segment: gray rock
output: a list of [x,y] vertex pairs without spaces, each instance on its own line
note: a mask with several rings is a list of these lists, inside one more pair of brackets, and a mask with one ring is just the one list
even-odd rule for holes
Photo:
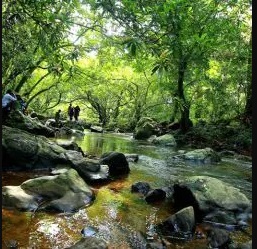
[[[45,176],[32,179],[28,180],[24,182],[19,186],[6,186],[2,188],[3,190],[2,198],[3,200],[3,205],[9,207],[13,207],[25,210],[34,210],[39,209],[47,210],[52,209],[63,212],[71,212],[77,210],[82,207],[89,205],[93,201],[95,197],[92,191],[84,181],[78,174],[74,169],[69,169],[68,171],[62,174],[57,175],[53,176]],[[45,203],[42,205],[38,204],[40,203]]]
[[202,215],[206,215],[216,210],[221,210],[231,212],[231,211],[241,213],[248,208],[251,207],[251,203],[247,197],[236,188],[227,183],[221,181],[215,178],[206,176],[194,176],[186,178],[179,183],[173,184],[174,192],[173,196],[175,205],[181,208],[191,205],[194,207],[196,213],[197,219],[201,219]]
[[189,206],[179,211],[161,223],[157,226],[160,230],[163,235],[167,236],[186,237],[192,237],[195,231],[195,225],[196,227],[195,221],[194,210],[192,206]]
[[7,164],[3,167],[9,167],[14,165],[18,169],[23,169],[50,168],[54,168],[58,165],[62,165],[67,167],[71,167],[78,171],[78,172],[83,179],[87,181],[106,181],[109,177],[109,170],[104,166],[100,166],[99,160],[90,159],[83,156],[82,153],[74,150],[67,150],[46,138],[42,136],[36,136],[22,130],[4,126],[2,128],[3,133],[2,141],[3,155],[5,160],[2,160]]
[[189,160],[196,160],[206,162],[219,162],[221,159],[219,155],[213,150],[210,148],[207,148],[203,149],[198,149],[188,152],[186,152],[183,156],[184,159]]
[[209,247],[212,248],[225,248],[226,245],[227,247],[230,242],[231,244],[231,238],[230,240],[229,232],[223,229],[214,228],[209,231],[208,232],[207,236],[208,242]]
[[11,208],[15,208],[19,210],[25,210],[32,211],[37,209],[38,207],[38,198],[25,192],[20,186],[6,186],[2,187],[2,205],[5,207]]
[[160,189],[152,189],[154,190],[150,190],[146,195],[145,198],[146,202],[151,203],[153,202],[164,201],[166,197],[166,192],[164,190]]
[[165,135],[160,136],[153,139],[152,142],[153,143],[159,145],[167,146],[171,146],[173,147],[177,145],[176,141],[173,135],[169,134],[165,134]]
[[32,118],[29,116],[27,116],[18,111],[12,111],[9,115],[7,121],[6,119],[6,124],[7,126],[16,128],[27,131],[33,134],[46,136],[47,137],[54,137],[55,135],[55,131],[49,127],[46,126],[40,122],[38,118]]
[[130,171],[129,165],[124,154],[119,152],[109,152],[105,153],[101,156],[100,161],[101,164],[104,164],[109,166],[109,174],[112,176],[116,176],[126,174],[128,174]]
[[142,139],[142,140],[150,138],[153,135],[157,132],[156,130],[157,122],[152,119],[147,117],[142,117],[137,124],[137,127],[135,129],[134,138],[137,139]]
[[2,137],[3,155],[7,160],[10,164],[7,166],[15,165],[24,169],[53,167],[57,163],[61,163],[65,161],[61,154],[65,152],[65,149],[52,142],[45,137],[41,136],[36,136],[32,134],[22,130],[5,126],[2,126]]
[[151,188],[149,183],[145,182],[136,182],[138,183],[134,183],[131,187],[131,192],[141,193],[141,194],[145,195],[149,192]]

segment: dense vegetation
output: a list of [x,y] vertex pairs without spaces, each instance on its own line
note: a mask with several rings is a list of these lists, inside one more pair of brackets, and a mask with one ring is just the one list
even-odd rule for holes
[[252,66],[251,62],[252,48],[251,14],[252,2],[247,0],[230,0],[226,1],[210,0],[189,1],[185,0],[132,1],[126,0],[117,1],[113,0],[43,0],[39,1],[17,0],[4,0],[2,4],[2,71],[3,93],[8,89],[12,89],[21,94],[26,100],[29,110],[52,116],[58,108],[66,112],[69,102],[81,105],[81,118],[94,123],[100,123],[106,127],[120,127],[127,130],[133,130],[142,117],[150,117],[160,122],[169,122],[178,121],[183,132],[187,132],[192,123],[195,125],[201,121],[209,123],[218,123],[226,121],[239,121],[249,126],[251,122],[252,108]]

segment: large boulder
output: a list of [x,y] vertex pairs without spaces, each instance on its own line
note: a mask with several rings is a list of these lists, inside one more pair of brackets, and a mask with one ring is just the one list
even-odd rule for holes
[[111,176],[116,176],[126,174],[128,174],[130,171],[129,165],[124,154],[119,152],[107,152],[102,155],[100,159],[100,163],[104,164],[109,166],[109,172]]
[[107,180],[109,177],[108,166],[100,165],[99,161],[84,157],[82,153],[74,150],[67,150],[58,145],[54,142],[42,136],[36,136],[24,131],[14,128],[3,126],[2,129],[3,167],[5,169],[11,169],[9,168],[21,169],[54,168],[59,165],[69,166],[77,170],[78,172],[85,181],[96,181]]
[[23,114],[19,111],[12,111],[9,115],[6,121],[5,125],[27,131],[33,134],[46,136],[47,137],[54,137],[55,135],[55,131],[49,127],[46,126],[40,122],[38,118],[32,118],[29,116]]
[[188,152],[187,151],[184,155],[184,159],[189,160],[197,160],[207,162],[218,162],[222,159],[220,157],[213,149],[209,148],[206,148],[202,149],[198,149]]
[[206,176],[192,176],[184,179],[177,183],[173,185],[174,191],[173,196],[174,202],[176,207],[182,208],[191,205],[194,207],[197,220],[201,220],[205,216],[210,213],[219,210],[225,211],[229,215],[232,213],[241,213],[250,208],[251,207],[251,203],[247,197],[238,189],[234,187],[229,184],[215,178]]
[[22,130],[5,126],[2,126],[2,137],[3,159],[3,164],[4,168],[14,166],[20,169],[26,169],[41,168],[54,167],[58,163],[66,162],[62,155],[66,150],[42,136],[36,136],[32,134]]
[[145,127],[140,127],[136,128],[134,135],[134,138],[138,140],[142,140],[147,139],[153,135],[154,130],[152,126],[148,124],[148,125],[143,126]]
[[153,143],[158,145],[169,146],[173,147],[177,145],[176,141],[173,135],[171,134],[166,134],[158,137],[154,137],[152,140],[152,144]]
[[[35,209],[44,210],[56,210],[62,212],[72,212],[82,207],[89,205],[94,199],[94,194],[85,182],[78,174],[74,169],[70,169],[64,173],[53,176],[45,176],[32,179],[28,180],[24,182],[19,186],[4,186],[2,189],[2,201],[3,206],[12,207],[18,208],[24,210],[31,210]],[[40,203],[45,203],[41,206]]]
[[212,149],[207,147],[207,148],[202,149],[198,149],[187,152],[180,153],[180,154],[173,157],[173,158],[178,159],[188,160],[197,161],[205,163],[219,162],[221,159],[221,158],[218,153],[217,153]]
[[147,139],[151,136],[157,133],[156,129],[157,125],[157,122],[150,118],[144,117],[142,118],[141,118],[137,125],[135,129],[134,136],[135,139],[143,139],[141,140]]

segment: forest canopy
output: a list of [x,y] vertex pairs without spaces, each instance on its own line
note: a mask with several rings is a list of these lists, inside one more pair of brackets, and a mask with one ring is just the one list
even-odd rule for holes
[[82,117],[93,122],[98,122],[105,126],[127,127],[133,130],[142,117],[150,117],[162,122],[179,121],[182,129],[186,131],[191,124],[202,120],[211,122],[243,116],[251,119],[252,111],[252,26],[252,2],[244,0],[230,0],[226,1],[210,0],[189,1],[185,0],[132,1],[124,0],[119,1],[111,0],[86,1],[80,0],[42,0],[38,1],[18,0],[3,0],[2,5],[2,95],[9,88],[20,94],[26,100],[29,110],[48,115],[52,115],[58,109],[66,110],[70,102],[80,104]]

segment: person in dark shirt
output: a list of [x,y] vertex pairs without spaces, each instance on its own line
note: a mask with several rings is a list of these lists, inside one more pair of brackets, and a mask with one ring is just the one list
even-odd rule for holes
[[26,112],[26,107],[27,107],[26,103],[18,93],[16,96],[17,98],[17,102],[16,100],[17,104],[17,108],[16,106],[17,110],[18,110],[22,112],[24,115]]
[[61,111],[62,110],[58,110],[55,115],[56,126],[59,127],[60,125]]
[[77,105],[74,109],[74,115],[75,121],[78,121],[78,117],[80,112],[80,107]]
[[68,114],[70,121],[72,121],[74,114],[74,107],[73,109],[72,104],[70,104],[68,108]]

